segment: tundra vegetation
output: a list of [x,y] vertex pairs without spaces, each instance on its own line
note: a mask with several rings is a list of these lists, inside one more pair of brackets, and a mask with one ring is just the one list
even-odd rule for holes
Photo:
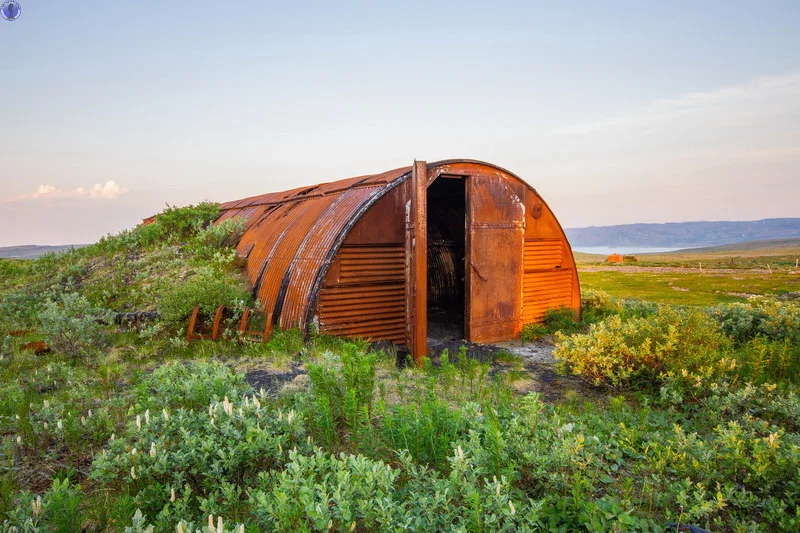
[[[254,303],[232,246],[242,226],[234,221],[213,227],[219,206],[204,203],[186,208],[168,208],[156,221],[84,248],[31,261],[0,261],[0,530],[5,531],[237,532],[254,531],[670,531],[666,524],[694,524],[715,531],[799,531],[800,520],[800,305],[767,295],[709,306],[676,306],[616,298],[595,290],[584,290],[582,320],[561,309],[549,312],[543,324],[526,327],[524,340],[553,339],[558,371],[567,376],[564,393],[552,398],[514,386],[531,369],[525,361],[500,351],[496,361],[480,362],[467,357],[467,350],[439,354],[418,368],[398,366],[396,353],[378,350],[366,342],[277,330],[268,343],[199,341],[186,345],[184,327],[194,305],[210,311],[223,303],[237,310]],[[265,366],[301,376],[283,387],[252,385],[244,371]],[[22,349],[31,341],[45,341],[51,352]]]

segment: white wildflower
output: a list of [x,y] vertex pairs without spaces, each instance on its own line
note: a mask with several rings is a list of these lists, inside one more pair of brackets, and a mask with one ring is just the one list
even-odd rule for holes
[[151,442],[151,446],[149,452],[150,456],[154,458],[155,456],[156,458],[156,447],[154,442]]
[[261,404],[257,397],[254,394],[253,399],[253,403],[257,409],[261,407]]
[[142,426],[141,416],[137,414],[136,419],[136,424],[137,430],[141,430]]
[[176,500],[176,493],[174,488],[171,488],[170,495],[170,502],[175,502]]
[[17,436],[16,439],[17,444],[20,445],[22,444],[22,440],[21,436]]
[[86,426],[87,422],[86,418],[83,416],[81,416],[81,424],[84,426]]
[[48,429],[48,425],[46,421],[44,421],[43,423],[43,427],[46,431]]
[[237,527],[237,533],[245,533],[245,527],[243,524],[239,524]]
[[36,500],[35,500],[31,502],[32,512],[35,517],[39,515],[41,511],[41,496],[37,496]]
[[88,416],[90,419],[93,415],[93,413],[92,409],[89,409],[88,412]]
[[57,423],[57,427],[59,431],[63,430],[63,424],[62,420],[58,420]]
[[45,408],[49,408],[50,404],[48,400],[44,400],[43,403],[43,407]]
[[134,446],[134,448],[132,448],[131,452],[130,452],[132,456],[135,456],[137,454],[137,450]]
[[138,479],[137,478],[135,470],[135,466],[132,466],[130,472],[131,478],[134,480]]
[[332,529],[333,525],[333,524],[332,520],[329,520],[327,527],[327,529]]
[[455,453],[455,459],[460,462],[464,460],[464,453],[462,448],[460,445],[456,448]]
[[145,412],[145,421],[146,425],[149,425],[150,421],[150,413],[148,408]]
[[178,523],[177,528],[177,533],[186,533],[186,532],[183,521],[182,521]]
[[164,420],[165,421],[169,421],[169,415],[166,409],[162,409],[162,416]]
[[220,533],[224,533],[223,520],[222,516],[218,516],[217,519],[217,531]]
[[515,512],[515,507],[512,501],[510,499],[509,502],[509,507],[512,515],[514,515],[516,511]]
[[291,425],[296,416],[294,409],[291,409],[287,415],[287,422],[290,426]]
[[208,517],[208,528],[212,533],[215,532],[214,521],[213,516],[211,513]]

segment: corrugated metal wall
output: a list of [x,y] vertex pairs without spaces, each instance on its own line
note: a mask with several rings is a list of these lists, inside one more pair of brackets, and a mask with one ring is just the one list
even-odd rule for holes
[[547,310],[552,308],[571,307],[573,292],[573,272],[571,268],[562,269],[563,241],[556,239],[526,239],[524,246],[523,305],[522,322],[526,324],[540,321]]
[[[224,204],[220,221],[234,217],[246,220],[245,232],[237,246],[238,255],[247,258],[248,274],[260,303],[282,327],[306,327],[313,319],[323,333],[388,340],[401,345],[406,342],[406,220],[410,189],[411,167],[406,167],[382,173],[248,198]],[[479,176],[483,179],[501,179],[525,205],[523,269],[521,277],[522,309],[514,311],[518,326],[540,320],[546,310],[564,305],[580,311],[580,298],[577,274],[569,245],[557,220],[537,192],[515,175],[491,164],[468,160],[451,160],[428,164],[429,186],[439,176]],[[464,288],[450,285],[464,277],[463,250],[454,244],[463,234],[454,231],[442,232],[450,224],[462,224],[462,213],[444,210],[439,213],[428,213],[428,218],[441,218],[436,226],[441,234],[430,235],[432,250],[440,246],[439,260],[451,255],[447,265],[437,263],[436,252],[427,277],[441,291],[431,290],[430,298],[448,299]],[[492,276],[509,275],[502,272],[491,272]],[[436,200],[431,198],[430,206],[435,210]],[[449,272],[439,272],[445,265]]]

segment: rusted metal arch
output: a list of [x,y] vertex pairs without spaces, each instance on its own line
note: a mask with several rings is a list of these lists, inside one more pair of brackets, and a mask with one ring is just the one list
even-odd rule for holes
[[[348,234],[369,209],[383,196],[412,177],[412,167],[403,167],[380,174],[361,176],[324,184],[257,196],[223,204],[219,221],[237,217],[245,219],[246,226],[244,234],[237,247],[238,255],[248,258],[248,273],[256,295],[264,306],[264,312],[273,314],[274,322],[284,327],[297,326],[308,328],[312,321],[320,290],[331,264]],[[532,186],[515,174],[497,165],[472,159],[451,159],[426,164],[427,187],[451,166],[467,164],[477,165],[497,171],[517,180],[537,195],[542,206],[549,208]],[[571,248],[567,247],[570,259],[574,263]],[[563,236],[563,229],[556,218],[556,223]]]

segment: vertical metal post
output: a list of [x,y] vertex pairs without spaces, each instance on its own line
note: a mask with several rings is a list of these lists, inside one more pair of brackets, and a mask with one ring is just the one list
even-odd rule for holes
[[410,240],[411,248],[409,280],[411,301],[409,307],[412,323],[410,344],[409,348],[416,364],[420,366],[422,358],[427,355],[427,181],[428,175],[426,161],[415,161],[412,170],[410,217]]

